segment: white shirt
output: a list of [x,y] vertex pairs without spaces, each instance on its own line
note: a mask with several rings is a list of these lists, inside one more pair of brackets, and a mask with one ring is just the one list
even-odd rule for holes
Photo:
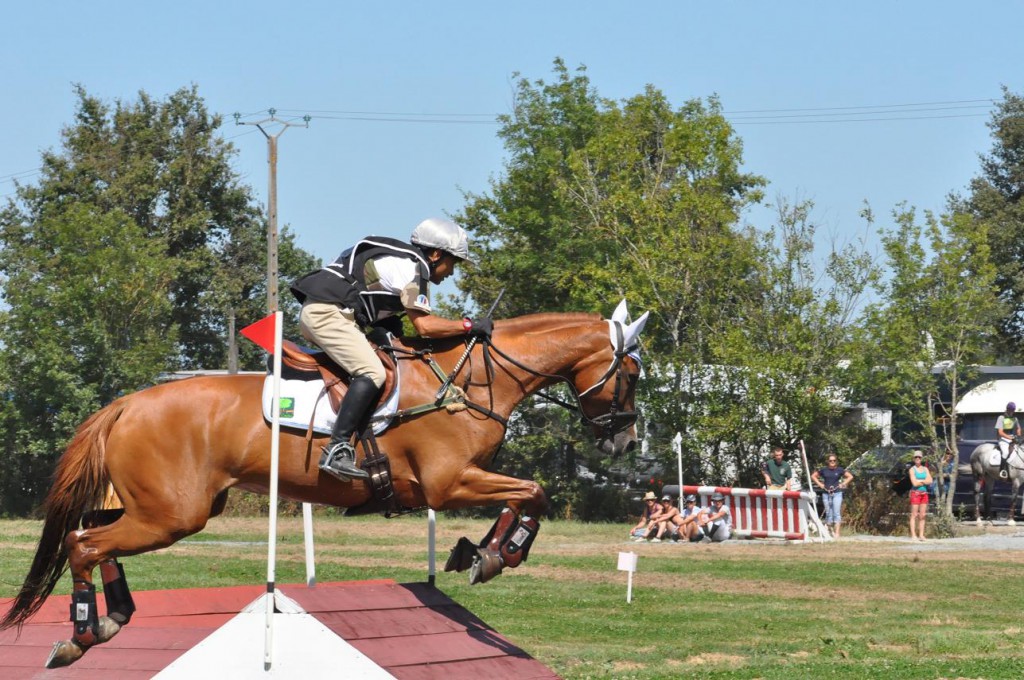
[[[406,309],[413,309],[427,313],[433,313],[428,297],[419,293],[418,263],[408,258],[387,256],[374,259],[373,263],[378,279],[375,283],[368,287],[369,291],[380,290],[398,296]],[[390,316],[391,312],[381,311],[379,317]]]

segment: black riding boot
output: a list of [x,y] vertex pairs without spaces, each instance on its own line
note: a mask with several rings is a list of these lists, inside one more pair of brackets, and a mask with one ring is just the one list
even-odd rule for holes
[[333,427],[331,439],[323,448],[319,468],[342,481],[353,479],[369,479],[368,473],[356,465],[354,448],[350,441],[366,412],[376,400],[379,389],[370,378],[363,376],[353,378],[339,408],[338,416]]

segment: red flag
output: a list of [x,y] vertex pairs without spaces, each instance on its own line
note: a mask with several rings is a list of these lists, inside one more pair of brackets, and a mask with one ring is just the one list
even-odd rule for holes
[[275,314],[272,313],[264,318],[240,330],[241,335],[263,348],[269,353],[273,354],[274,349],[275,331]]

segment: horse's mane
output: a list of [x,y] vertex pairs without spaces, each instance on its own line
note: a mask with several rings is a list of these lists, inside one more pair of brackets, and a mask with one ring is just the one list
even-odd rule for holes
[[555,313],[547,312],[527,315],[499,321],[503,328],[513,327],[517,329],[521,326],[553,326],[576,325],[582,323],[590,323],[602,320],[600,314],[581,312]]
[[[496,321],[502,331],[508,330],[520,333],[524,333],[534,330],[549,330],[586,323],[593,323],[603,320],[599,313],[575,312],[562,313],[546,312],[532,314],[506,319],[500,319]],[[422,349],[435,346],[444,347],[451,345],[460,345],[465,341],[463,336],[438,340],[432,340],[423,338],[409,337],[400,338],[401,344],[411,349]]]

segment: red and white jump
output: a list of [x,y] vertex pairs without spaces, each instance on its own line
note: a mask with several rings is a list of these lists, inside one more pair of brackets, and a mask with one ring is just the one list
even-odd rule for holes
[[683,496],[693,494],[698,496],[698,504],[707,508],[711,494],[718,492],[725,495],[732,515],[732,534],[738,537],[761,538],[780,538],[792,541],[810,541],[809,528],[813,527],[818,537],[814,540],[827,541],[832,540],[831,534],[821,522],[816,511],[815,495],[809,492],[687,485],[683,487]]

